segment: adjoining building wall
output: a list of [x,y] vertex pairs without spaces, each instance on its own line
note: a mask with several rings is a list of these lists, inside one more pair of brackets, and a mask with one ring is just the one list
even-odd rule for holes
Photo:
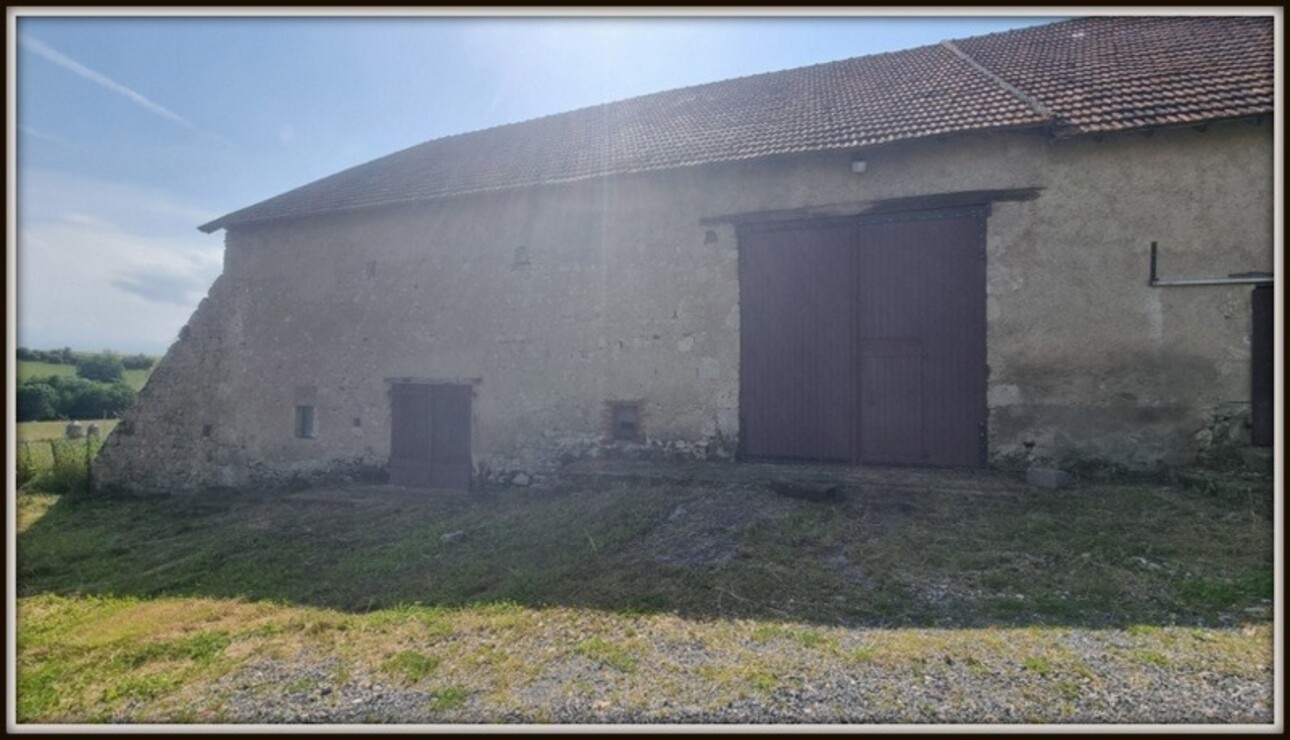
[[[608,401],[640,401],[645,448],[688,456],[730,456],[738,436],[739,332],[738,244],[727,216],[972,190],[1042,188],[1036,200],[994,203],[988,225],[989,441],[993,461],[1093,459],[1137,467],[1190,460],[1207,444],[1241,444],[1249,398],[1249,288],[1148,288],[1148,244],[1160,242],[1162,275],[1195,275],[1272,269],[1272,139],[1270,126],[1242,124],[1052,143],[1030,133],[959,137],[870,149],[864,174],[851,172],[852,151],[746,161],[451,198],[429,203],[235,227],[226,236],[225,270],[95,463],[96,485],[173,490],[380,468],[389,460],[391,378],[469,380],[475,388],[472,449],[478,469],[492,477],[543,474],[565,459],[603,452]],[[294,407],[305,397],[316,407],[316,437],[294,437]]]

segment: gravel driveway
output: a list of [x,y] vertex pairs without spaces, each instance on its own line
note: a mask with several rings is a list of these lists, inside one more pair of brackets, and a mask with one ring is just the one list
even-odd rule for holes
[[[655,630],[638,623],[637,661],[629,672],[573,652],[548,661],[539,670],[492,676],[485,672],[406,685],[382,671],[352,671],[338,682],[338,659],[304,651],[292,657],[261,660],[211,686],[197,701],[208,721],[240,723],[566,723],[589,724],[673,723],[688,724],[769,723],[1004,723],[1262,724],[1273,722],[1271,666],[1226,665],[1210,656],[1199,661],[1213,666],[1201,669],[1181,655],[1181,635],[1201,636],[1200,645],[1224,636],[1192,630],[1141,635],[1123,630],[1022,631],[994,645],[979,641],[975,633],[929,630],[876,631],[838,628],[815,632],[829,649],[807,648],[788,635],[759,641],[746,639],[720,653],[709,649],[699,627],[693,639],[677,639],[672,625]],[[552,635],[524,638],[520,650],[541,652],[540,644]],[[1017,660],[1018,653],[1054,657]],[[128,710],[118,719],[140,721]],[[456,688],[446,694],[443,687],[450,681]]]

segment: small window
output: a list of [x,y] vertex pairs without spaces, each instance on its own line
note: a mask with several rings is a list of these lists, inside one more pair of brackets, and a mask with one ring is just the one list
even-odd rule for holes
[[295,436],[299,438],[309,438],[311,439],[315,437],[315,410],[313,406],[305,406],[296,406],[295,421]]
[[612,427],[612,436],[613,440],[634,441],[639,439],[640,428],[639,403],[614,403],[612,407],[611,421]]

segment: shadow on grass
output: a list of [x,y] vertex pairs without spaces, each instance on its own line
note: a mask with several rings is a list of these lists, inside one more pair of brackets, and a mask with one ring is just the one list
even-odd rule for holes
[[1220,625],[1271,619],[1273,533],[1270,485],[1187,488],[1140,484],[1087,486],[1070,490],[986,495],[931,491],[878,492],[853,490],[838,505],[789,500],[754,485],[612,483],[564,486],[549,490],[488,489],[466,494],[359,485],[268,493],[219,493],[146,499],[19,495],[18,594],[220,597],[282,602],[360,612],[403,605],[458,606],[506,602],[535,607],[567,605],[623,613],[673,612],[691,619],[736,618],[849,625],[961,627],[1032,624],[1108,627],[1147,624]]

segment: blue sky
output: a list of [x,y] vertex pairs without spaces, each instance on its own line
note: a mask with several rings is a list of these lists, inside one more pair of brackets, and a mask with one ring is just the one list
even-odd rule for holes
[[1051,21],[1045,17],[644,18],[399,18],[39,17],[17,17],[17,175],[18,179],[17,302],[18,343],[28,347],[163,353],[221,270],[223,234],[201,235],[198,224],[334,172],[430,139],[676,87],[921,45]]

